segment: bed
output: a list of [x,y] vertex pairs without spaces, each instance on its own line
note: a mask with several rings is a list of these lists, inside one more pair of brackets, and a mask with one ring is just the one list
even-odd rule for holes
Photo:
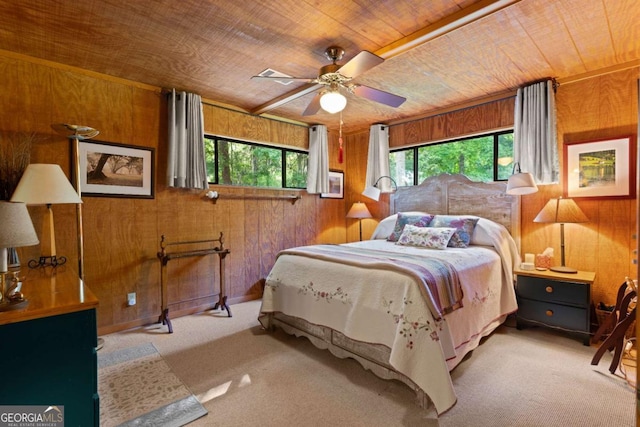
[[370,240],[340,245],[317,245],[288,249],[280,252],[272,269],[266,279],[259,320],[266,329],[280,328],[287,333],[307,337],[317,348],[328,349],[338,357],[351,357],[381,378],[401,380],[415,391],[418,404],[426,408],[432,403],[439,415],[457,403],[449,372],[461,362],[464,356],[478,346],[481,338],[490,334],[517,308],[513,283],[513,267],[519,263],[519,199],[505,194],[506,185],[502,183],[476,183],[461,175],[444,174],[429,179],[417,186],[400,188],[392,195],[390,206],[391,216],[380,221]]

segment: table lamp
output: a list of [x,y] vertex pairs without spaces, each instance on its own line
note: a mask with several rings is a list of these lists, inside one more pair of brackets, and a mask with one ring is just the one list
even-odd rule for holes
[[565,264],[564,223],[581,223],[589,221],[585,214],[580,209],[573,199],[565,199],[560,197],[550,199],[534,220],[534,222],[541,223],[559,223],[561,235],[561,265],[552,267],[549,270],[562,273],[577,273],[576,269],[568,267]]
[[56,251],[54,225],[53,213],[51,205],[56,204],[78,204],[83,202],[58,164],[29,164],[25,170],[11,198],[11,202],[23,202],[29,205],[47,205],[47,211],[43,219],[41,254],[38,263],[34,260],[29,261],[29,266],[33,268],[50,265],[55,267],[66,263],[66,257],[58,257]]
[[361,242],[362,240],[362,229],[361,220],[364,218],[371,218],[372,216],[364,203],[360,202],[355,202],[352,206],[345,217],[350,218],[355,218],[359,220],[359,236]]
[[6,201],[0,201],[0,308],[8,304],[6,300],[9,296],[5,287],[7,272],[8,274],[7,253],[7,248],[38,245],[38,239],[25,204],[23,203],[14,203]]

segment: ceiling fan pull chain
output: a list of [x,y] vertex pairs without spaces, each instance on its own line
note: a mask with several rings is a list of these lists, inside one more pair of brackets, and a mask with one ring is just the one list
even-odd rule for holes
[[342,128],[343,123],[342,116],[342,112],[340,112],[339,134],[339,151],[338,160],[339,164],[343,164],[343,149]]

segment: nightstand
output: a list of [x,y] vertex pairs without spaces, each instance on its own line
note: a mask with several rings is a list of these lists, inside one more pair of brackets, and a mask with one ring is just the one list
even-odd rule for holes
[[543,271],[534,270],[530,271],[515,269],[516,281],[516,292],[518,307],[516,317],[518,330],[526,324],[534,324],[553,328],[582,335],[584,345],[590,345],[590,318],[591,286],[595,279],[595,272],[579,271],[575,274],[559,273],[547,270]]

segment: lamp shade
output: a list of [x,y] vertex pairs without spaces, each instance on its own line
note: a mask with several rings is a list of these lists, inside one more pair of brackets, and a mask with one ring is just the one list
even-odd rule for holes
[[362,193],[364,196],[376,201],[379,201],[381,190],[378,188],[374,186],[367,186],[363,192]]
[[[39,243],[37,236],[25,204],[23,203],[16,203],[4,201],[0,201],[0,273],[6,272],[8,269],[7,248],[11,248],[35,245]],[[0,300],[2,300],[2,294],[4,290],[0,285]]]
[[[397,190],[398,188],[396,181],[391,177],[387,175],[383,175],[377,179],[373,186],[366,186],[364,191],[362,193],[364,196],[379,202],[380,195],[383,190],[386,192]],[[379,189],[378,185],[382,179],[387,178],[392,186],[393,187],[383,186],[387,188]]]
[[330,91],[326,92],[321,96],[320,101],[321,108],[331,114],[337,113],[343,110],[346,106],[347,101],[345,97],[340,93],[336,90],[337,91]]
[[531,173],[516,173],[509,177],[507,186],[506,193],[510,195],[522,195],[531,194],[537,192],[538,188]]
[[588,222],[589,220],[573,199],[557,198],[551,198],[535,218],[533,222],[542,223],[579,223]]
[[0,247],[4,248],[13,247],[31,246],[39,243],[35,230],[25,204],[4,201],[0,201]]
[[345,217],[350,218],[356,218],[360,219],[365,218],[371,218],[372,216],[369,211],[365,204],[361,202],[355,202],[352,206]]
[[58,164],[29,164],[25,170],[21,179],[12,196],[11,201],[18,202],[23,202],[29,205],[72,204],[78,204],[83,202]]

